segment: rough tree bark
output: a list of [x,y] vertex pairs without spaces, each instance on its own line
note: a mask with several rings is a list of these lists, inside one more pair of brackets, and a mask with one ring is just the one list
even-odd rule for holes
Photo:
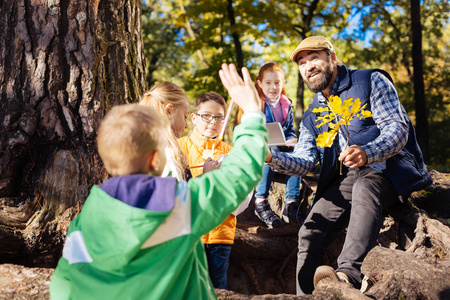
[[69,222],[79,210],[92,185],[100,182],[107,176],[95,150],[95,130],[105,112],[113,105],[135,101],[143,91],[145,83],[143,49],[141,30],[141,8],[139,0],[85,1],[51,0],[12,1],[0,1],[0,88],[1,92],[0,115],[1,128],[0,143],[0,262],[11,262],[34,266],[54,266],[58,258]]

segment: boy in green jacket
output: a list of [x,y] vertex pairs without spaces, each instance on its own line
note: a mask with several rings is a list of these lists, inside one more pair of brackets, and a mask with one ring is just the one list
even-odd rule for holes
[[[260,103],[247,69],[242,70],[244,81],[238,74],[234,65],[223,64],[219,74],[223,84],[233,99],[245,112],[241,124],[235,128],[233,149],[222,163],[220,168],[186,182],[178,182],[173,178],[159,178],[165,164],[164,149],[168,125],[153,109],[133,104],[116,106],[106,116],[99,127],[97,141],[99,153],[108,172],[113,176],[99,187],[93,186],[80,214],[71,222],[63,253],[50,283],[50,295],[52,299],[216,299],[215,293],[208,274],[207,263],[201,237],[224,221],[261,179],[263,163],[267,154],[267,134],[264,116],[259,110]],[[215,202],[210,199],[223,199]]]

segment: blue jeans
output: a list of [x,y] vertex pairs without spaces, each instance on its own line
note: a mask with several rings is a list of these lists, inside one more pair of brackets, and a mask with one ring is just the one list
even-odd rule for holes
[[[255,198],[262,198],[266,199],[268,198],[275,171],[270,167],[268,165],[264,165],[263,170],[263,175],[262,179],[258,184],[256,191]],[[285,200],[294,200],[297,202],[299,201],[301,181],[301,177],[293,176],[286,175],[286,187]]]
[[205,244],[204,246],[208,264],[209,274],[211,280],[213,284],[214,288],[228,289],[227,284],[227,272],[229,264],[229,258],[231,250],[232,245],[226,244]]
[[337,261],[338,267],[336,271],[345,273],[349,278],[350,283],[359,288],[361,284],[362,276],[360,269],[364,258],[367,254],[376,244],[380,228],[384,221],[382,211],[385,208],[393,204],[398,195],[392,183],[384,174],[369,167],[363,167],[354,169],[345,168],[344,173],[331,182],[325,191],[312,207],[303,225],[299,231],[297,263],[297,295],[311,294],[314,289],[313,284],[313,278],[316,268],[322,264],[322,247],[327,235],[339,221],[344,220],[348,221],[347,231],[343,247]]

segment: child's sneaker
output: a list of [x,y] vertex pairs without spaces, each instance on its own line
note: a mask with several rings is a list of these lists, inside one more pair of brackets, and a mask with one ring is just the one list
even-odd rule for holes
[[255,213],[258,218],[262,220],[269,228],[278,228],[282,226],[283,225],[277,214],[272,210],[268,201],[269,200],[264,200],[263,202],[259,203],[255,203]]
[[297,202],[289,202],[291,203],[286,203],[283,212],[282,217],[285,222],[300,227],[304,222],[304,220],[300,213],[299,206]]

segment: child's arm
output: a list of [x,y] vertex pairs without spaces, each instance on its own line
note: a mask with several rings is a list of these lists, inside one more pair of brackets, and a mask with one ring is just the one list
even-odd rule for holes
[[223,162],[220,169],[209,172],[198,178],[194,178],[188,183],[191,191],[192,203],[192,232],[203,234],[208,232],[224,221],[227,216],[234,211],[261,179],[264,160],[267,154],[267,144],[268,134],[265,125],[265,117],[259,110],[259,99],[252,83],[247,69],[243,68],[244,82],[239,76],[234,66],[223,65],[219,74],[224,85],[232,96],[235,103],[241,106],[244,111],[241,124],[234,129],[234,146],[227,157]]
[[294,117],[293,113],[292,106],[291,106],[288,112],[286,123],[284,126],[286,128],[284,131],[285,137],[286,139],[286,143],[296,143],[297,141],[297,136],[295,132],[294,123]]

